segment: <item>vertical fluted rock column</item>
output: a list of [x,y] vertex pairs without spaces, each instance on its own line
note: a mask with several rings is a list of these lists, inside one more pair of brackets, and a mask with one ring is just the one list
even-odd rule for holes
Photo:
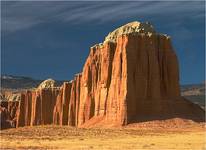
[[39,91],[34,90],[33,92],[32,90],[32,100],[31,115],[31,120],[30,125],[32,126],[37,124],[41,124],[39,123],[41,122],[36,119],[40,118],[39,107],[40,109],[40,96]]
[[87,59],[83,69],[81,82],[80,95],[79,114],[78,121],[78,125],[82,124],[93,117],[104,116],[106,112],[106,106],[108,94],[111,79],[112,61],[113,63],[114,52],[116,45],[116,44],[107,42],[109,43],[102,45],[95,45],[95,46],[91,48],[89,56]]
[[111,81],[111,82],[108,93],[107,106],[106,118],[108,122],[112,124],[115,123],[122,124],[125,122],[127,115],[127,109],[126,105],[127,95],[127,57],[126,44],[122,38],[120,38],[118,42],[115,50],[114,57],[112,64]]
[[68,115],[68,125],[75,126],[78,124],[78,118],[79,110],[80,94],[80,88],[81,78],[81,74],[76,74],[75,78],[74,79],[71,84],[72,84],[71,88],[69,108]]
[[25,126],[25,96],[22,92],[21,97],[21,101],[20,99],[19,104],[17,112],[17,116],[16,127],[20,127]]
[[10,119],[12,120],[17,118],[15,118],[16,116],[16,112],[18,108],[19,102],[20,101],[8,101],[8,111],[10,115]]
[[25,118],[25,125],[28,126],[29,126],[31,121],[31,117],[32,103],[32,91],[26,91],[25,95],[24,99],[25,97],[25,114],[24,112]]
[[57,96],[59,92],[59,89],[57,88],[44,88],[42,89],[38,89],[33,93],[32,100],[32,104],[31,121],[31,125],[39,125],[52,124],[53,122],[53,115],[54,107],[56,103]]
[[59,94],[58,94],[56,102],[53,113],[53,123],[57,125],[67,125],[68,123],[68,117],[69,105],[70,99],[71,87],[71,83],[66,82],[65,81],[60,89]]
[[19,103],[18,110],[16,114],[17,114],[17,122],[16,127],[29,126],[31,121],[31,117],[32,105],[32,92],[34,91],[30,91],[28,90],[26,91],[21,93],[21,97],[20,101],[18,101]]

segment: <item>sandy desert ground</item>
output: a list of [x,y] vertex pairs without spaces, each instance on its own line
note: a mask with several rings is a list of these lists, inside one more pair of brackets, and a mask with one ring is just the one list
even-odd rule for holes
[[122,128],[106,128],[102,129],[98,128],[77,128],[66,126],[61,127],[59,126],[47,126],[25,127],[20,128],[16,129],[9,129],[1,131],[1,149],[58,149],[81,150],[89,150],[87,149],[104,150],[112,149],[119,150],[142,150],[140,149],[149,150],[174,150],[206,150],[205,139],[205,131],[204,124],[191,124],[186,126],[178,127],[178,128],[174,126],[165,128],[157,123],[156,122],[154,127],[150,122],[149,124],[132,125]]

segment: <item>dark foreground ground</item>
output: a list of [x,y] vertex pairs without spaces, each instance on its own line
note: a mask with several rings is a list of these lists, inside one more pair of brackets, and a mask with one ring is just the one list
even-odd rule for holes
[[[84,129],[86,128],[77,128],[66,126],[61,127],[59,126],[47,126],[25,127],[20,128],[16,129],[9,129],[1,131],[1,149],[58,149],[81,150],[89,150],[87,149],[104,150],[112,149],[119,150],[138,150],[145,149],[166,150],[205,150],[205,131],[204,124],[202,123],[187,122],[182,124],[182,126],[175,126],[175,123],[171,124],[170,120],[166,122],[157,121],[138,124],[133,124],[123,128],[110,128],[106,129],[94,128]],[[178,118],[175,122],[179,123]]]

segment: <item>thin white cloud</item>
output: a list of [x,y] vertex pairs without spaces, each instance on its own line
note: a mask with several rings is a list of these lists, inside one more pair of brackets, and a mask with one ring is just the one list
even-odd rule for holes
[[67,22],[71,24],[82,24],[87,22],[96,23],[112,22],[123,18],[139,16],[144,17],[150,17],[151,20],[156,19],[158,20],[160,16],[168,15],[168,18],[173,19],[175,24],[175,21],[181,21],[182,18],[186,16],[196,19],[204,18],[204,1],[193,2],[195,1],[189,2],[133,2],[84,2],[68,2],[64,1],[60,2],[51,2],[46,1],[42,2],[31,2],[27,1],[21,2],[7,2],[3,1],[1,6],[2,10],[2,31],[12,32],[32,27],[41,23],[46,23],[56,21],[60,21]]

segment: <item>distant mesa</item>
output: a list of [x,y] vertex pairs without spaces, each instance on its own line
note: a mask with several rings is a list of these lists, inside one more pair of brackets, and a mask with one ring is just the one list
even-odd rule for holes
[[171,44],[171,40],[168,35],[157,33],[154,28],[150,23],[143,23],[135,21],[127,24],[109,33],[104,42],[96,45],[90,48],[90,53],[84,65],[82,72],[74,76],[74,79],[69,82],[64,82],[61,87],[55,88],[55,81],[51,79],[42,82],[37,89],[21,92],[21,100],[17,103],[1,102],[1,114],[5,114],[3,124],[9,120],[15,127],[51,124],[64,125],[69,125],[78,127],[113,126],[121,126],[136,123],[154,120],[162,120],[176,118],[192,120],[196,122],[204,122],[204,110],[197,105],[180,96],[178,60]]

